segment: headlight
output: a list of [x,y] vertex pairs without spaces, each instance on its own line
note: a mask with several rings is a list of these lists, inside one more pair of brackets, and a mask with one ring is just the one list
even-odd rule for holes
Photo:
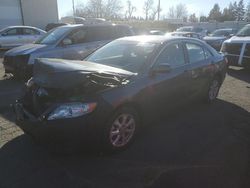
[[69,104],[65,104],[61,105],[54,110],[48,117],[47,119],[49,120],[64,119],[69,118],[73,118],[85,115],[86,114],[88,114],[94,111],[97,105],[97,103],[67,103]]

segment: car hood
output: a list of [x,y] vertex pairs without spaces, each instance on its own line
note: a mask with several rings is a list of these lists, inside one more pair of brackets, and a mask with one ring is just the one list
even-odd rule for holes
[[205,41],[211,41],[224,40],[227,38],[223,36],[216,36],[218,37],[213,36],[215,37],[211,36],[207,36],[203,38]]
[[84,84],[88,81],[99,82],[104,85],[115,86],[120,84],[125,83],[124,81],[133,76],[138,74],[121,69],[95,63],[84,61],[74,61],[58,59],[49,59],[43,58],[41,59],[37,59],[34,65],[33,71],[33,79],[36,84],[42,87],[62,89],[73,88],[80,85]]
[[12,49],[6,52],[6,55],[11,56],[22,55],[31,54],[31,53],[40,51],[44,50],[48,50],[51,46],[47,45],[37,44],[28,44],[26,45],[20,46]]

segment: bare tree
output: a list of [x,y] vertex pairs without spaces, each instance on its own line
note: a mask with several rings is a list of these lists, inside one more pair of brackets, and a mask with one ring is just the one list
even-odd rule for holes
[[150,17],[151,20],[155,20],[158,13],[158,9],[156,8],[152,8],[151,14]]
[[119,17],[121,9],[122,9],[121,2],[120,0],[107,0],[104,4],[103,10],[104,10],[103,14],[105,18],[109,18],[107,19]]
[[175,9],[176,13],[176,18],[181,19],[185,18],[183,17],[187,17],[188,12],[187,14],[187,9],[185,4],[181,4],[181,3],[177,5],[176,6],[176,11]]
[[122,8],[120,0],[88,0],[88,2],[84,5],[85,4],[78,5],[76,11],[76,15],[79,16],[89,18],[89,17],[96,18],[105,18],[110,19],[114,18],[119,17],[120,13]]
[[160,14],[162,10],[161,7],[161,2],[162,1],[158,0],[157,13],[157,18],[158,22],[160,19]]
[[153,0],[145,0],[144,3],[143,9],[145,14],[145,19],[148,20],[151,9],[152,10],[154,2]]
[[189,17],[189,21],[194,23],[197,22],[198,22],[198,18],[197,18],[195,13],[191,14]]
[[126,18],[131,19],[133,14],[136,10],[136,7],[131,4],[133,3],[129,0],[127,2],[127,8],[125,17],[128,17]]
[[168,14],[168,18],[175,18],[175,10],[174,6],[173,6],[169,8]]

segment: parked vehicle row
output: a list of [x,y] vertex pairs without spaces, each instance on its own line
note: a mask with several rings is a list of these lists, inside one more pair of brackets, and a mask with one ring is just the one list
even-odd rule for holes
[[170,110],[200,97],[209,103],[215,100],[225,77],[227,66],[224,56],[220,54],[204,42],[191,38],[159,36],[133,36],[115,40],[105,45],[91,54],[82,61],[75,61],[55,59],[38,59],[34,66],[33,78],[27,82],[25,96],[18,100],[14,107],[17,119],[17,123],[26,133],[43,142],[50,143],[54,142],[70,144],[74,141],[83,141],[96,144],[109,151],[119,151],[125,149],[135,139],[140,128],[142,128],[148,117],[157,112]]
[[230,38],[236,34],[238,30],[230,28],[225,28],[227,29],[220,29],[216,30],[210,34],[210,35],[203,38],[204,41],[206,42],[218,51],[220,51],[222,45],[224,41]]
[[49,32],[33,44],[29,44],[14,48],[10,50],[5,53],[3,62],[6,73],[12,73],[14,76],[22,78],[29,78],[32,74],[33,64],[37,58],[58,58],[76,60],[81,60],[96,49],[109,42],[115,39],[125,36],[129,36],[133,35],[133,32],[129,26],[125,25],[91,25],[87,26],[79,25],[66,25],[55,29]]

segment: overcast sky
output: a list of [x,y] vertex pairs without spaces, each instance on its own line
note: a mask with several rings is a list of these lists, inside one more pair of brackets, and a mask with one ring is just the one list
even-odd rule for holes
[[[180,3],[186,4],[187,9],[189,14],[194,13],[196,13],[197,16],[202,15],[207,15],[212,8],[215,3],[219,3],[219,4],[221,8],[222,9],[227,6],[230,2],[229,0],[219,0],[221,1],[215,0],[161,0],[161,6],[162,10],[161,15],[167,15],[167,14],[169,7],[173,6]],[[72,11],[72,0],[58,0],[59,17],[65,16],[65,15],[71,11]],[[143,4],[144,0],[131,0],[132,4],[137,7],[137,8],[136,16],[143,16],[144,18],[143,9]],[[74,0],[77,7],[77,4],[85,3],[88,1],[86,0]],[[122,1],[124,8],[126,5],[126,1],[128,0],[121,0],[121,3]],[[158,2],[158,0],[154,0],[155,2],[154,6],[157,6]]]

